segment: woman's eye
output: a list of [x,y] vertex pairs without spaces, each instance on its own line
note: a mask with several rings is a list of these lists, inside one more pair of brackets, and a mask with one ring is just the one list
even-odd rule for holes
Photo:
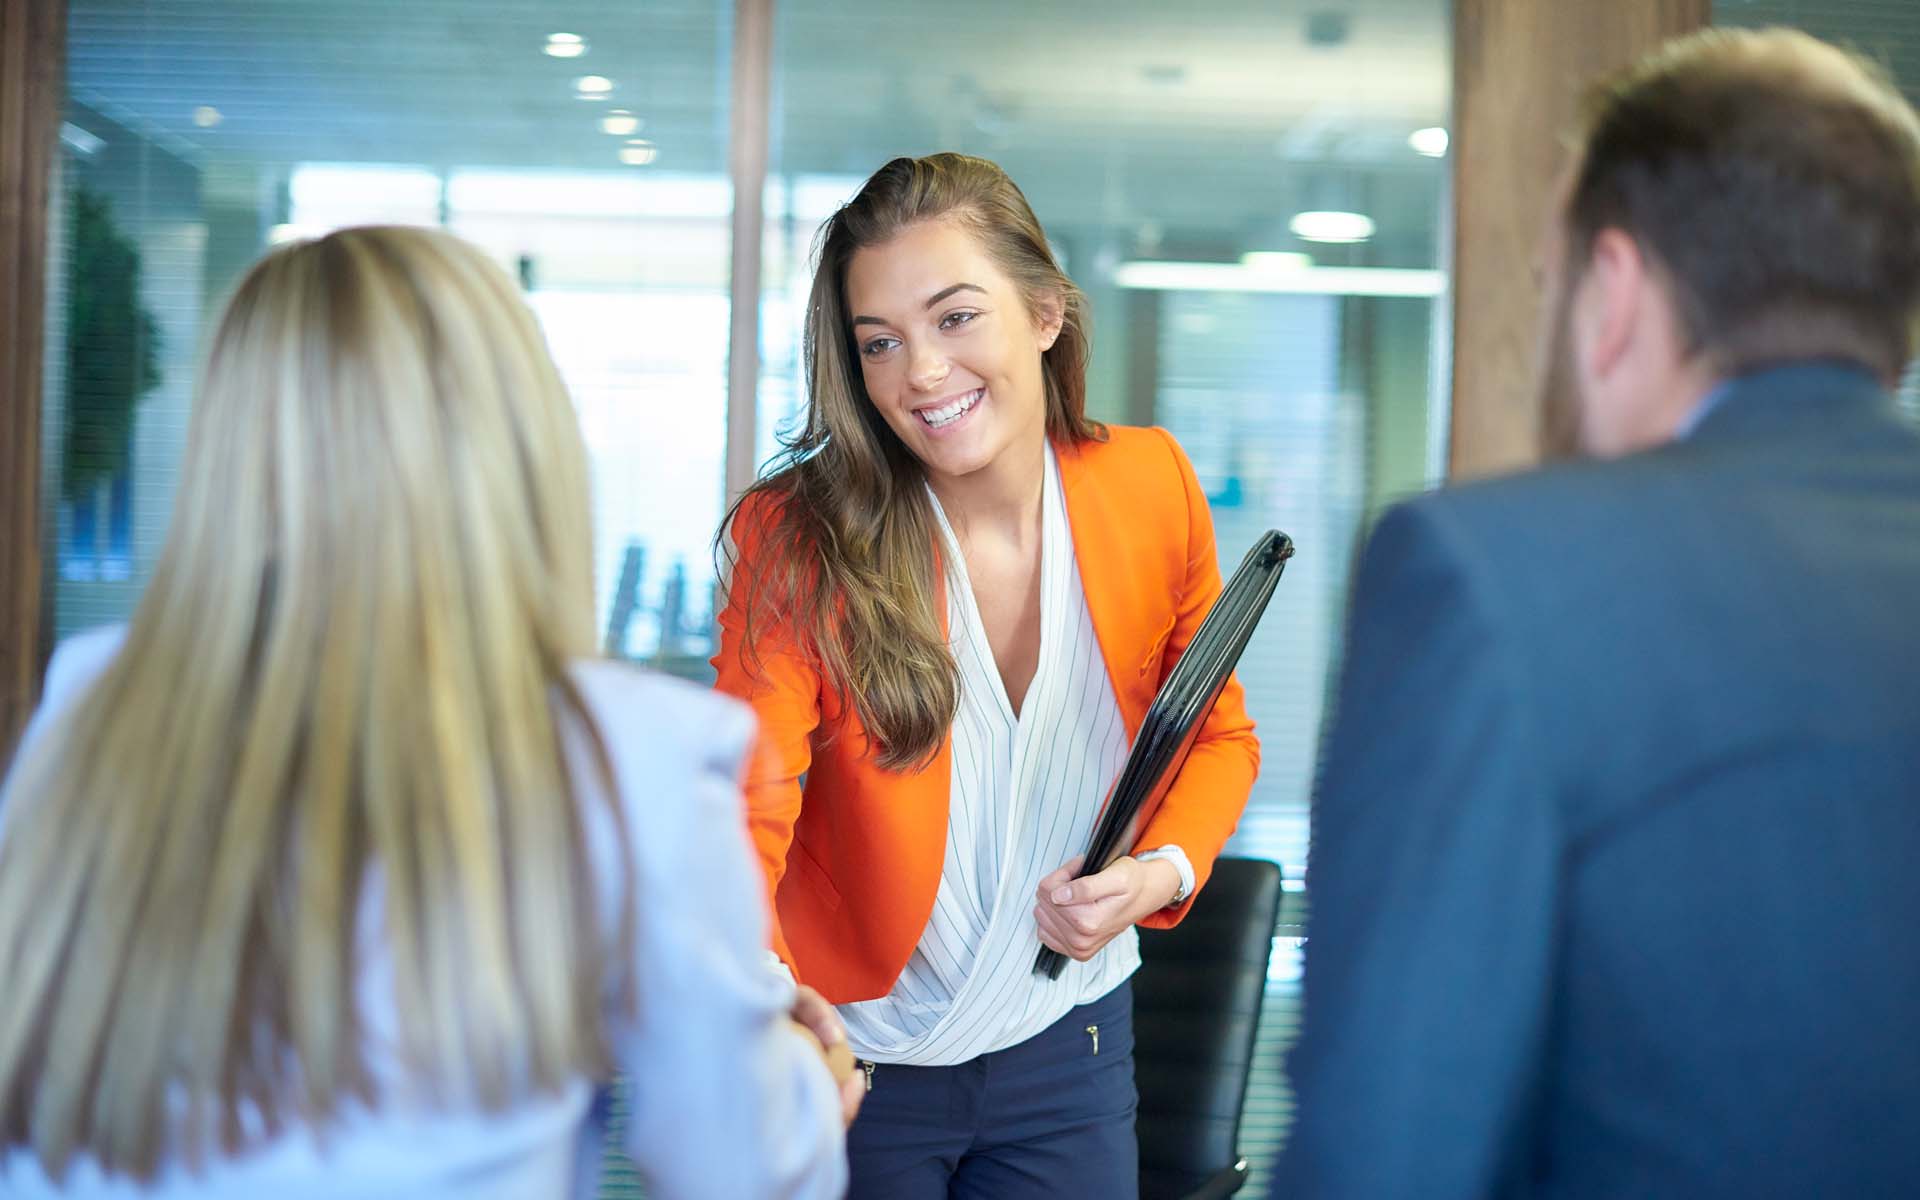
[[897,345],[897,339],[887,337],[873,338],[861,346],[861,354],[865,357],[871,359],[880,357],[892,349]]
[[947,314],[941,319],[940,328],[944,330],[950,330],[961,327],[975,319],[978,314],[972,311],[964,310],[959,310]]

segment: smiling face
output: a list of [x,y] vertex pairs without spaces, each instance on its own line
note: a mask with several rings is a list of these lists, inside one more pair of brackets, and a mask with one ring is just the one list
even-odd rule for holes
[[959,479],[1031,450],[1036,454],[1046,435],[1046,399],[1041,357],[1060,333],[1061,305],[1053,302],[1036,313],[975,237],[956,222],[937,219],[910,225],[887,241],[855,251],[846,270],[845,292],[856,354],[869,399],[893,431],[938,482]]

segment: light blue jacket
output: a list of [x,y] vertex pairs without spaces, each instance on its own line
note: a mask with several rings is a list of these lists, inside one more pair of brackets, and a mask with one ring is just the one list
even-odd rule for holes
[[[609,1005],[609,1029],[619,1068],[632,1082],[632,1112],[624,1144],[654,1197],[838,1197],[845,1188],[846,1168],[836,1089],[817,1052],[787,1026],[792,986],[765,968],[766,905],[746,837],[738,777],[753,725],[746,708],[702,689],[609,662],[583,662],[573,672],[610,755],[636,868],[634,945],[607,950],[635,955],[639,1002],[631,1020]],[[555,1094],[531,1094],[504,1112],[449,1111],[406,1099],[407,1084],[388,1046],[397,1027],[375,885],[362,902],[360,1005],[376,1078],[391,1082],[378,1109],[352,1109],[325,1131],[302,1127],[194,1175],[181,1163],[167,1165],[156,1185],[144,1191],[82,1159],[56,1187],[29,1153],[0,1155],[0,1195],[7,1198],[144,1196],[287,1200],[588,1197],[596,1188],[605,1140],[606,1088],[584,1077]],[[121,642],[122,630],[102,630],[67,641],[52,660],[43,704],[23,737],[20,757],[107,667]],[[585,805],[604,912],[617,903],[615,829],[600,805]]]

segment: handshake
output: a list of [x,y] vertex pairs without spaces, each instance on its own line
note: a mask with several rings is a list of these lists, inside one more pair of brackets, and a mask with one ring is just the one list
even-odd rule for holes
[[864,1097],[866,1087],[857,1070],[844,1027],[832,1006],[815,989],[799,984],[790,1016],[795,1031],[819,1050],[840,1090],[843,1122],[850,1126]]

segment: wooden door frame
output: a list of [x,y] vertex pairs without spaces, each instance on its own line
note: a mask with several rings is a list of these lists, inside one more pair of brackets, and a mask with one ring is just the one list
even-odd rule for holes
[[44,347],[47,288],[49,199],[56,163],[63,85],[66,0],[0,0],[0,770],[8,762],[17,736],[36,700],[47,651],[49,615],[43,602],[41,460]]
[[1452,389],[1448,465],[1450,478],[1470,478],[1523,468],[1536,462],[1540,408],[1535,376],[1540,303],[1532,268],[1536,245],[1548,216],[1551,190],[1566,160],[1564,137],[1573,122],[1578,95],[1588,82],[1666,41],[1711,23],[1711,0],[1607,0],[1604,4],[1552,0],[1454,0],[1452,157],[1453,170]]

